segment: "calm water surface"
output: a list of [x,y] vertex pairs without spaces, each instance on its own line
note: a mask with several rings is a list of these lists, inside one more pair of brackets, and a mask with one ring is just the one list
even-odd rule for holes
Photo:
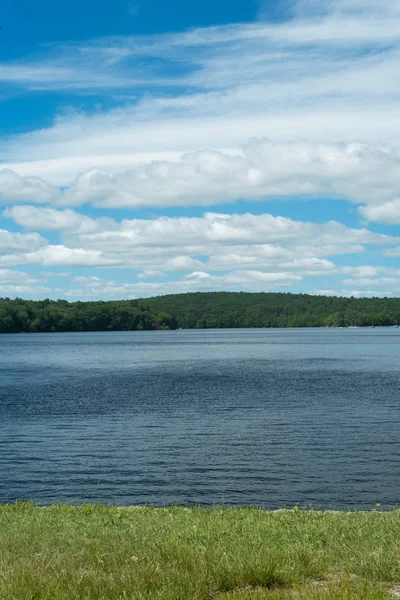
[[97,501],[121,504],[210,504],[220,502],[278,507],[305,504],[327,507],[364,507],[379,503],[400,505],[400,329],[342,330],[220,330],[198,331],[0,335],[0,502],[31,498],[41,503]]

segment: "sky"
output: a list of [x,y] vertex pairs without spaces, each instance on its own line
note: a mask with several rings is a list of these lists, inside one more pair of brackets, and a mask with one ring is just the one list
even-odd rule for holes
[[68,2],[14,0],[0,7],[0,284],[0,296],[81,300],[139,298],[171,293],[213,291],[285,292],[348,296],[400,296],[400,19],[400,0],[246,0],[204,0],[200,2],[149,0],[72,0]]

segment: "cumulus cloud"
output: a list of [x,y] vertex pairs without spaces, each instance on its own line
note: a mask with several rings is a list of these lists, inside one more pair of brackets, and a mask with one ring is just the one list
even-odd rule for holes
[[373,290],[357,290],[341,289],[337,290],[327,289],[319,289],[308,292],[313,295],[318,295],[338,297],[364,297],[368,298],[375,297],[381,298],[390,297],[393,295],[391,291]]
[[344,285],[349,286],[356,285],[362,287],[372,287],[376,286],[379,287],[384,286],[391,290],[396,292],[400,291],[400,277],[382,277],[380,278],[370,278],[348,279],[343,281]]
[[378,203],[374,205],[361,206],[359,209],[360,214],[370,221],[373,221],[390,224],[400,224],[400,198],[395,198],[394,200],[386,202]]
[[137,275],[139,279],[147,279],[164,277],[165,275],[166,274],[162,271],[152,270],[146,270]]
[[[70,209],[66,210],[34,206],[13,206],[6,209],[3,214],[28,228],[40,223],[52,231],[59,231],[60,244],[49,244],[36,233],[20,234],[7,233],[10,237],[19,236],[26,244],[25,249],[13,247],[0,254],[0,266],[28,266],[81,268],[129,270],[131,277],[122,284],[111,277],[106,280],[95,271],[90,275],[83,274],[75,277],[73,286],[70,278],[66,284],[72,288],[71,297],[124,297],[134,297],[183,291],[236,289],[253,291],[291,288],[307,278],[348,278],[342,285],[346,286],[373,289],[391,281],[395,290],[400,271],[388,268],[365,265],[357,267],[336,265],[334,256],[361,253],[373,246],[380,248],[390,246],[392,251],[400,241],[399,237],[375,233],[365,228],[349,228],[335,221],[318,224],[269,215],[205,213],[202,217],[161,217],[150,219],[124,219],[120,222],[110,219],[88,217]],[[51,271],[44,272],[52,279]],[[104,281],[111,281],[106,289]]]
[[[400,292],[400,269],[383,265],[339,266],[333,259],[335,255],[362,251],[374,245],[380,247],[390,245],[392,254],[400,238],[371,232],[367,229],[348,228],[335,221],[319,224],[268,215],[206,213],[203,217],[184,217],[124,220],[119,223],[102,219],[90,219],[89,227],[82,227],[82,220],[76,211],[51,209],[50,218],[46,208],[34,207],[34,221],[40,221],[40,210],[51,229],[56,222],[63,240],[58,244],[49,244],[36,233],[16,234],[5,232],[13,242],[15,236],[25,243],[25,248],[14,245],[0,253],[0,265],[4,267],[27,265],[33,267],[103,268],[124,270],[118,281],[95,274],[71,276],[64,272],[40,271],[39,278],[67,277],[65,288],[71,298],[115,298],[147,296],[188,291],[227,290],[269,291],[292,288],[310,277],[335,282],[335,287],[320,288],[314,293],[322,293],[322,289],[335,293],[337,282],[341,279],[341,295],[381,295],[394,294]],[[21,275],[16,275],[17,280],[3,285],[18,285],[19,292],[7,287],[9,295],[29,294],[29,284],[47,296],[51,291],[41,279],[35,282],[20,281]],[[6,214],[21,220],[26,217],[26,226],[32,226],[30,211],[14,212],[10,210]],[[53,288],[52,293],[63,296],[67,293]],[[15,271],[3,269],[8,278]],[[383,290],[378,294],[370,290]],[[132,276],[126,275],[128,268]]]
[[7,169],[0,169],[0,199],[4,202],[36,202],[41,203],[56,202],[61,190],[38,177],[32,176],[23,177],[11,170]]
[[15,270],[5,269],[0,269],[0,284],[29,284],[36,283],[40,280],[24,272]]
[[71,248],[61,245],[48,245],[32,252],[23,252],[0,255],[0,265],[14,266],[15,265],[30,265],[53,266],[69,266],[73,267],[90,266],[94,267],[101,266],[115,266],[120,264],[117,260],[103,255],[102,251],[88,250],[81,248]]
[[46,245],[47,241],[37,233],[24,234],[16,232],[11,232],[4,229],[0,229],[0,256],[15,252],[28,252],[32,250]]
[[[219,152],[198,152],[184,155],[178,161],[157,161],[120,174],[111,174],[92,169],[78,176],[71,186],[62,191],[44,182],[34,188],[32,201],[45,203],[50,202],[48,192],[41,196],[41,190],[55,189],[51,202],[69,206],[87,204],[108,208],[126,207],[209,205],[233,201],[243,198],[251,200],[293,196],[305,196],[343,198],[365,205],[360,207],[360,213],[369,220],[400,222],[400,205],[398,200],[393,200],[400,192],[400,154],[394,150],[390,151],[359,144],[314,144],[303,142],[279,143],[264,139],[253,139],[236,155]],[[49,208],[41,212],[35,207],[10,208],[5,214],[25,226],[30,222],[33,228],[40,226],[39,219],[43,219],[43,226],[53,230],[69,229],[74,225],[90,229],[94,222],[87,217],[78,217],[72,212],[59,213]],[[16,175],[13,180],[7,170],[6,187],[4,192],[0,173],[0,198],[7,202],[23,200],[19,193],[25,179]],[[13,181],[17,188],[12,192]]]
[[[162,217],[151,219],[124,219],[119,223],[112,219],[93,219],[69,209],[63,210],[35,207],[16,206],[6,209],[3,214],[28,228],[40,223],[43,229],[57,230],[61,231],[63,244],[48,246],[26,254],[28,263],[52,260],[51,264],[58,264],[82,261],[81,265],[90,264],[124,266],[147,271],[202,271],[205,263],[213,270],[283,266],[284,268],[297,269],[310,272],[332,271],[336,266],[325,257],[363,252],[366,245],[393,246],[400,242],[400,238],[373,232],[365,228],[349,228],[336,221],[318,224],[269,215],[206,213],[201,217]],[[37,233],[27,234],[7,234],[12,237],[17,236],[30,242],[35,248],[46,243]],[[25,260],[21,254],[18,260]]]
[[304,143],[277,143],[265,140],[251,140],[243,149],[242,154],[233,156],[219,152],[199,152],[185,155],[177,162],[155,162],[118,175],[110,175],[93,170],[81,175],[65,193],[62,202],[68,204],[92,203],[99,206],[114,207],[208,204],[230,202],[242,198],[258,200],[268,197],[311,195],[325,195],[348,198],[356,202],[366,202],[378,205],[400,192],[399,170],[400,166],[400,155],[358,144],[342,145],[319,145]]
[[348,295],[346,296],[353,297],[365,297],[370,298],[372,297],[385,298],[393,296],[393,292],[389,291],[375,290],[352,290],[346,294]]
[[83,214],[68,209],[64,210],[59,210],[52,208],[26,205],[24,206],[12,206],[5,209],[2,213],[4,217],[11,219],[26,229],[32,230],[37,229],[41,231],[59,231],[94,232],[100,230],[105,227],[112,229],[115,223],[112,219],[105,217],[95,220]]
[[301,276],[290,273],[267,273],[259,271],[235,271],[222,275],[214,275],[203,272],[194,272],[180,278],[163,282],[140,282],[136,283],[120,282],[95,278],[79,278],[80,287],[69,289],[65,295],[70,298],[134,298],[185,292],[224,290],[273,291],[282,288],[289,288],[295,283],[302,280]]
[[400,246],[395,246],[397,247],[387,249],[382,252],[383,255],[389,257],[400,257]]
[[[133,283],[102,279],[98,280],[89,278],[82,279],[80,287],[69,289],[64,295],[70,299],[88,299],[107,298],[112,299],[145,297],[185,292],[226,290],[231,291],[243,290],[248,291],[260,291],[271,292],[283,289],[290,292],[292,286],[300,280],[292,274],[278,273],[276,277],[266,277],[264,273],[254,272],[241,272],[237,271],[227,274],[215,276],[204,272],[191,273],[182,278],[163,282],[145,282]],[[393,291],[378,289],[352,289],[340,288],[338,289],[316,289],[306,292],[312,295],[351,297],[393,297]]]
[[351,277],[343,280],[344,287],[355,287],[362,290],[366,288],[369,290],[381,290],[384,288],[384,292],[380,291],[378,295],[382,295],[398,294],[400,291],[400,269],[384,266],[363,266],[359,267],[344,267],[341,272],[351,275]]
[[70,245],[121,253],[142,248],[161,248],[167,256],[170,249],[176,254],[178,248],[184,249],[195,255],[214,255],[217,262],[221,247],[233,254],[235,246],[242,259],[246,260],[246,254],[253,252],[257,258],[269,261],[303,257],[308,258],[340,254],[354,250],[358,253],[364,244],[392,245],[398,242],[399,238],[382,234],[378,234],[364,228],[349,228],[336,221],[318,224],[269,215],[204,213],[203,217],[161,217],[154,219],[124,219],[120,224],[94,232],[69,232],[64,236]]
[[[79,287],[69,289],[65,296],[72,298],[134,298],[182,292],[187,292],[221,290],[274,291],[281,289],[290,291],[291,287],[302,280],[304,274],[289,272],[267,272],[259,270],[234,270],[227,273],[215,274],[205,271],[195,271],[174,279],[158,282],[149,282],[117,281],[96,277],[76,277],[75,280]],[[306,293],[317,295],[352,297],[391,297],[399,288],[393,289],[393,282],[400,283],[400,270],[391,269],[382,267],[365,266],[361,267],[346,267],[343,271],[354,275],[353,279],[342,282],[344,286],[336,289],[328,288],[314,289]],[[393,277],[368,278],[362,277],[363,273],[377,274],[384,272],[391,273]],[[381,290],[385,283],[389,286]],[[371,288],[367,284],[376,286]]]
[[8,269],[0,269],[0,295],[5,296],[32,295],[40,295],[52,291],[51,289],[41,285],[41,280],[25,272]]
[[54,292],[55,290],[51,288],[35,284],[35,285],[13,285],[4,284],[0,283],[0,295],[4,297],[23,297],[42,296],[46,296]]

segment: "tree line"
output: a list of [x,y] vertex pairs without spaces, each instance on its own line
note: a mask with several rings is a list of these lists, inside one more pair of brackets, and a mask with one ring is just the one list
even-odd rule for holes
[[129,331],[198,328],[289,327],[344,327],[354,324],[361,326],[390,326],[400,322],[400,298],[348,298],[282,293],[203,292],[155,297],[144,300],[74,302],[46,300],[37,301],[18,299],[0,298],[0,333],[98,331]]
[[64,300],[53,301],[49,300],[37,301],[17,299],[12,300],[4,298],[0,300],[0,333],[41,332],[68,332],[91,331],[123,331],[177,329],[177,321],[175,317],[162,311],[158,311],[137,300],[106,302],[68,302]]
[[284,293],[211,292],[207,293],[192,293],[155,297],[147,300],[149,306],[157,310],[161,310],[176,316],[180,328],[186,328],[272,327],[343,327],[355,324],[362,326],[390,326],[400,321],[400,298],[350,298]]

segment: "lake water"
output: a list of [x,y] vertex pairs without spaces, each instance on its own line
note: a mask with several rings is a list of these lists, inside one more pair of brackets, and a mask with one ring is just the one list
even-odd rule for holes
[[177,504],[249,504],[274,508],[311,504],[316,507],[369,507],[377,503],[400,506],[400,329],[309,330],[203,330],[195,331],[0,335],[0,502],[29,498],[41,503],[98,501],[123,505],[146,503],[157,505]]

